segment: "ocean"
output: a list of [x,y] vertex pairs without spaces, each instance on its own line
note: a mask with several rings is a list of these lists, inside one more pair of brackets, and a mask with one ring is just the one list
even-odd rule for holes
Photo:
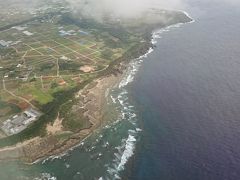
[[139,180],[236,180],[240,179],[240,56],[240,13],[238,5],[228,3],[205,1],[195,1],[188,11],[196,21],[193,23],[184,25],[179,28],[174,28],[167,32],[162,33],[155,50],[143,63],[129,89],[131,99],[138,111],[139,121],[143,130],[140,141],[137,146],[134,156],[130,161],[124,174],[124,179]]
[[128,70],[119,87],[110,92],[108,98],[109,106],[116,108],[120,113],[119,117],[108,124],[72,150],[61,156],[53,157],[30,166],[11,162],[0,166],[0,179],[7,180],[24,179],[45,180],[112,180],[117,179],[138,180],[240,180],[240,37],[240,13],[238,5],[207,0],[202,1],[198,0],[191,3],[186,10],[194,19],[194,23],[178,25],[163,29],[155,33],[154,38],[155,48],[150,50],[148,54],[131,62]]

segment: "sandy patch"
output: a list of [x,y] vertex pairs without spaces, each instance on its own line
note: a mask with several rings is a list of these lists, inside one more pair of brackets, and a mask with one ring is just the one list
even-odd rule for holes
[[83,98],[82,100],[83,108],[87,110],[84,114],[88,118],[92,125],[90,128],[81,130],[77,133],[73,134],[67,141],[59,142],[54,136],[63,131],[62,119],[59,118],[59,114],[53,124],[48,124],[46,128],[48,136],[44,138],[40,138],[38,137],[22,143],[17,144],[16,146],[8,147],[0,149],[0,161],[6,160],[10,160],[21,159],[25,162],[30,163],[37,161],[35,160],[43,159],[47,157],[59,154],[64,152],[78,144],[92,133],[99,127],[101,126],[103,118],[103,107],[106,102],[106,97],[110,89],[114,87],[118,84],[121,79],[121,76],[114,76],[112,75],[95,80],[95,85],[90,85],[83,89],[78,92]]
[[63,127],[62,122],[63,119],[60,119],[59,116],[58,114],[58,116],[54,122],[53,124],[48,124],[46,129],[48,134],[51,135],[53,135],[57,133],[58,132],[62,131]]
[[93,72],[95,70],[94,67],[85,65],[85,66],[80,67],[80,70],[86,73]]
[[90,121],[93,125],[92,129],[93,131],[102,124],[103,110],[104,105],[106,102],[106,98],[109,91],[111,89],[118,84],[121,79],[121,75],[117,76],[112,75],[110,76],[95,80],[95,81],[97,84],[93,87],[87,90],[88,93],[85,95],[84,96],[82,92],[79,93],[84,97],[84,109],[88,110],[84,113],[84,116],[88,117]]

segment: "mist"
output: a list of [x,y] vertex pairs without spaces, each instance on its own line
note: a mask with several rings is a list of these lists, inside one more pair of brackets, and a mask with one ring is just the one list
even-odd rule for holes
[[143,13],[144,13],[150,9],[154,8],[155,9],[184,9],[186,5],[183,1],[184,0],[65,0],[68,2],[72,9],[74,13],[79,13],[84,16],[89,18],[93,18],[97,20],[101,20],[105,17],[111,15],[120,18],[136,18],[143,15]]

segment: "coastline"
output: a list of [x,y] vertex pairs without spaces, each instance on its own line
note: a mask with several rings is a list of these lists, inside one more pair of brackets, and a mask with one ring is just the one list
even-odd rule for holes
[[[104,77],[96,80],[97,83],[96,86],[90,89],[86,88],[89,92],[86,96],[86,101],[90,101],[84,105],[90,109],[88,111],[83,114],[88,117],[89,117],[89,120],[92,124],[90,128],[81,130],[77,133],[75,133],[68,139],[56,147],[51,150],[48,154],[43,154],[43,156],[39,158],[33,159],[33,161],[30,161],[30,165],[32,162],[34,163],[38,162],[42,160],[51,159],[65,155],[67,152],[71,151],[77,147],[82,144],[82,142],[88,138],[90,136],[101,128],[105,122],[103,122],[103,108],[107,102],[106,101],[105,96],[108,89],[112,89],[112,88],[116,87],[121,79],[121,73],[117,76],[112,75],[110,76]],[[84,89],[79,92],[80,94],[86,89]],[[96,108],[91,108],[94,106]]]
[[[116,72],[114,71],[109,74],[98,78],[93,81],[97,84],[95,86],[89,89],[90,83],[83,89],[79,91],[78,95],[82,95],[85,90],[89,91],[85,97],[88,103],[84,104],[86,106],[92,106],[97,104],[97,108],[86,112],[85,111],[84,115],[89,117],[91,123],[91,127],[87,129],[83,129],[78,132],[71,135],[69,139],[60,143],[50,136],[42,138],[33,139],[29,141],[25,141],[21,143],[17,146],[12,146],[0,149],[0,161],[11,160],[16,160],[20,159],[29,164],[36,163],[45,159],[54,158],[58,157],[65,154],[70,151],[82,144],[82,142],[90,136],[95,132],[99,130],[103,122],[103,106],[106,102],[106,92],[110,91],[108,90],[117,86],[121,86],[120,82],[126,73],[126,70],[129,63],[134,60],[139,60],[146,56],[152,52],[156,41],[156,35],[160,33],[158,32],[179,25],[186,23],[177,23],[176,24],[161,28],[160,30],[152,32],[151,35],[152,36],[150,42],[148,42],[147,47],[143,47],[142,49],[138,49],[136,54],[134,54],[132,59],[128,59],[127,61],[120,61],[120,73],[118,67]],[[10,151],[16,151],[12,153],[18,155],[14,157],[2,157],[4,153],[8,154]],[[39,148],[41,144],[45,144],[45,150],[39,152]],[[187,23],[191,23],[195,21],[185,12],[183,13],[188,17],[193,20]],[[36,154],[37,151],[40,154]]]
[[[61,130],[42,138],[38,137],[19,143],[14,146],[5,147],[0,150],[0,161],[8,161],[21,160],[27,164],[33,164],[39,162],[43,160],[54,158],[57,156],[61,156],[72,150],[80,145],[85,140],[95,132],[98,131],[101,126],[104,125],[103,118],[104,115],[103,108],[107,102],[106,99],[106,92],[110,91],[113,88],[117,87],[121,80],[124,73],[117,73],[119,74],[105,76],[97,79],[93,82],[97,84],[93,87],[89,87],[91,83],[77,93],[77,95],[81,95],[87,92],[87,95],[85,95],[85,102],[88,102],[83,105],[90,109],[83,114],[88,117],[91,124],[90,128],[80,130],[79,132],[73,133],[68,139],[64,141],[59,143],[51,136],[58,134],[65,133],[65,131]],[[46,150],[42,151],[41,145],[45,143],[44,149]]]

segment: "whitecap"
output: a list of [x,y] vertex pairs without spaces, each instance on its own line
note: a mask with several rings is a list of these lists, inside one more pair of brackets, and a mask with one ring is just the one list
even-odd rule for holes
[[40,177],[33,178],[35,179],[33,180],[57,180],[57,178],[56,177],[51,175],[52,174],[46,173],[41,173]]
[[124,168],[124,166],[127,162],[129,158],[133,155],[135,147],[135,144],[136,140],[134,136],[130,135],[129,135],[127,140],[126,142],[125,149],[121,158],[121,160],[118,166],[118,170],[123,170]]
[[68,168],[70,168],[70,164],[65,163],[65,167]]
[[141,132],[143,130],[139,128],[136,128],[137,133],[138,132]]

